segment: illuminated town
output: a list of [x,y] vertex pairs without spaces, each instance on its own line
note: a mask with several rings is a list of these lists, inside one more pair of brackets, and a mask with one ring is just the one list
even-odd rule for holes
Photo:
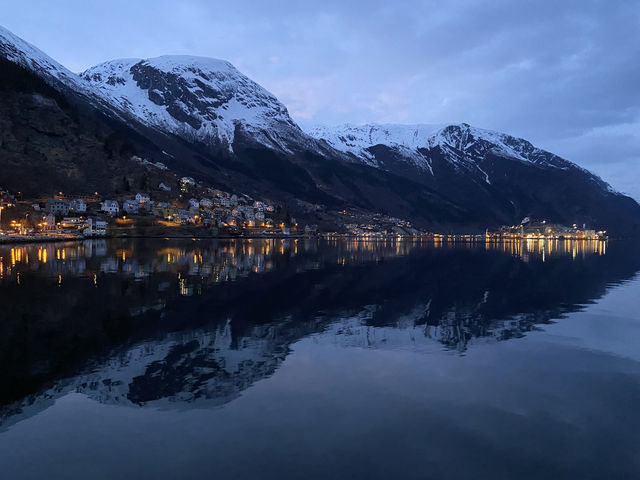
[[[343,227],[338,231],[324,231],[315,224],[300,223],[281,205],[266,201],[255,200],[247,195],[231,193],[197,184],[193,178],[183,176],[173,188],[162,183],[156,188],[159,198],[143,192],[122,196],[118,199],[104,199],[96,192],[91,195],[67,195],[62,192],[39,201],[21,199],[21,195],[0,190],[0,243],[51,241],[107,237],[180,237],[184,238],[265,237],[329,237],[394,238],[417,237],[429,239],[435,244],[445,242],[492,243],[518,240],[555,241],[559,240],[598,241],[608,240],[607,232],[574,224],[570,227],[544,220],[535,221],[526,216],[519,225],[504,226],[497,230],[488,230],[483,234],[458,234],[436,233],[417,228],[406,220],[381,214],[369,214],[356,210],[343,209],[336,214]],[[324,211],[324,206],[308,204],[310,211]],[[176,189],[175,196],[170,193]]]

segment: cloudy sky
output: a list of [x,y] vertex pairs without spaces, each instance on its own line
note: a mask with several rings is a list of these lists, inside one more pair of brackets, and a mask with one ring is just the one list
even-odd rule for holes
[[617,189],[640,197],[640,4],[637,0],[576,0],[519,2],[515,0],[453,1],[324,0],[320,2],[227,0],[219,1],[111,0],[107,2],[0,0],[0,23],[76,72],[106,60],[125,57],[150,57],[166,54],[191,54],[225,59],[278,96],[300,124],[461,122],[514,134],[595,171]]

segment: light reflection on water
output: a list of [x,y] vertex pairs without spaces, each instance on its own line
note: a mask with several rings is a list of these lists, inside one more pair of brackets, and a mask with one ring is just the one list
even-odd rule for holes
[[[165,412],[139,441],[165,435],[190,437],[189,446],[195,453],[220,440],[213,431],[175,430],[176,412],[209,412],[200,423],[242,422],[238,429],[253,438],[253,448],[268,451],[282,464],[286,446],[259,442],[245,411],[269,404],[284,439],[295,432],[302,445],[318,442],[302,433],[312,427],[323,430],[308,413],[291,422],[300,398],[310,388],[318,398],[305,398],[309,409],[328,424],[348,411],[354,416],[343,424],[355,441],[342,446],[357,457],[369,427],[382,428],[393,416],[394,427],[385,433],[392,438],[404,429],[407,442],[438,450],[415,427],[415,420],[440,434],[445,445],[469,440],[453,416],[462,397],[471,401],[467,427],[506,429],[504,412],[514,410],[525,416],[542,409],[551,417],[535,426],[549,429],[534,448],[550,473],[562,472],[542,447],[558,426],[554,415],[576,401],[575,419],[585,438],[562,434],[580,449],[596,442],[597,435],[623,429],[616,419],[591,431],[585,419],[615,408],[633,422],[640,416],[613,400],[605,407],[608,388],[638,400],[638,360],[629,354],[629,342],[639,339],[637,312],[629,300],[639,293],[640,256],[634,245],[586,241],[530,241],[476,244],[397,240],[292,239],[201,241],[135,240],[131,239],[1,247],[0,318],[0,453],[31,439],[23,430],[49,418],[61,420],[73,412],[62,408],[68,401],[125,407],[128,414],[104,410],[113,425],[85,418],[115,443],[149,411]],[[468,444],[491,459],[493,450],[508,451],[514,445],[485,439],[485,443]],[[115,473],[132,475],[131,466],[158,456],[143,451],[140,458],[116,464]],[[279,469],[249,460],[244,475],[254,476]],[[391,458],[372,462],[380,472],[407,468]],[[242,449],[218,444],[217,461],[237,457]],[[447,474],[438,457],[428,457],[436,478],[466,478]],[[310,477],[309,463],[289,460],[293,472]],[[202,457],[182,474],[196,476],[209,462]],[[626,448],[640,438],[625,430],[617,447]],[[47,468],[68,474],[67,463],[50,458]],[[367,420],[350,411],[354,401],[366,404]],[[625,456],[617,468],[626,475],[637,467]],[[479,467],[472,459],[460,461],[460,472]],[[60,433],[42,424],[39,439]],[[405,409],[417,417],[412,420],[391,413]],[[592,472],[617,472],[601,462]],[[532,434],[533,424],[521,424],[522,435]],[[587,375],[596,391],[577,380]],[[547,405],[555,394],[559,411]],[[406,459],[422,469],[419,456]],[[351,465],[344,459],[336,463],[348,471]],[[594,403],[585,406],[585,387]],[[498,375],[508,380],[514,388],[509,391]],[[155,475],[173,478],[161,468]],[[330,443],[315,446],[331,452]],[[19,465],[0,454],[0,461]],[[162,453],[171,464],[171,450]],[[407,405],[408,397],[421,403]],[[570,472],[585,473],[574,465]],[[34,469],[34,475],[52,472]]]
[[[545,261],[549,256],[564,255],[584,259],[591,255],[605,255],[608,242],[592,240],[511,240],[476,243],[438,241],[418,237],[402,239],[363,239],[353,238],[348,240],[337,238],[321,240],[309,239],[255,239],[220,241],[214,242],[192,241],[190,245],[172,246],[170,241],[164,241],[168,246],[157,246],[154,251],[145,251],[145,260],[138,258],[135,251],[135,242],[119,241],[123,244],[118,248],[106,248],[114,242],[103,240],[89,240],[78,242],[21,245],[12,247],[0,247],[0,278],[18,281],[22,271],[35,271],[57,276],[68,274],[75,276],[90,276],[93,280],[99,273],[119,273],[141,279],[149,276],[156,272],[175,272],[211,277],[213,283],[232,280],[252,273],[263,273],[274,269],[273,258],[282,256],[293,257],[301,253],[313,253],[318,251],[319,243],[335,248],[336,261],[339,265],[408,255],[417,248],[448,249],[477,249],[483,246],[487,250],[503,252],[527,262],[532,259]],[[317,269],[322,266],[316,262],[303,268]]]

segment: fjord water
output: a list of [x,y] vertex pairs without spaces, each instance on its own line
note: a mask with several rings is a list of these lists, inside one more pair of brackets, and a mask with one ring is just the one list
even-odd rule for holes
[[428,479],[487,478],[639,478],[640,469],[640,249],[629,242],[526,242],[487,244],[445,244],[421,240],[112,240],[0,247],[0,468],[2,478],[223,478],[405,478]]

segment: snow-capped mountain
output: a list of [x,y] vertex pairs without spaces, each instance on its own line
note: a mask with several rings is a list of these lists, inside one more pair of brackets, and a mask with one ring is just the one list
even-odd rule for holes
[[274,95],[241,73],[229,62],[210,58],[187,56],[162,56],[149,59],[128,59],[106,62],[81,73],[82,78],[100,95],[121,111],[145,124],[163,131],[210,144],[222,143],[231,150],[237,128],[241,128],[258,142],[270,147],[288,151],[292,140],[301,140],[304,135],[290,117],[286,108]]
[[623,223],[632,229],[640,228],[638,216],[640,206],[633,200],[617,192],[598,176],[561,157],[533,145],[527,140],[502,133],[474,127],[463,123],[451,125],[346,125],[333,128],[315,127],[308,129],[307,133],[346,155],[353,161],[419,183],[463,208],[465,217],[479,220],[494,217],[498,223],[508,223],[519,217],[531,215],[541,218],[552,218],[561,223],[582,223],[607,226],[601,228],[610,230],[623,210],[629,215]]
[[82,93],[88,93],[88,85],[77,75],[69,70],[37,48],[14,34],[0,25],[0,56],[31,70],[44,78],[48,83],[68,87]]
[[369,124],[359,126],[348,124],[335,127],[314,126],[307,129],[307,133],[315,138],[324,140],[335,149],[354,156],[367,165],[379,167],[380,165],[375,156],[369,149],[377,145],[386,145],[399,151],[419,167],[426,168],[430,167],[425,158],[418,150],[427,147],[435,132],[443,128],[443,125],[425,125]]
[[0,26],[0,55],[36,73],[54,87],[68,89],[83,96],[107,114],[155,128],[164,133],[174,134],[187,139],[213,145],[221,144],[232,150],[236,129],[240,128],[255,141],[268,147],[287,152],[297,144],[304,144],[310,140],[290,117],[286,108],[275,96],[240,72],[229,62],[210,58],[189,56],[165,56],[149,59],[126,59],[110,61],[93,67],[78,75],[69,70],[37,48]]
[[[143,60],[129,59],[107,62],[76,75],[33,46],[0,27],[0,82],[4,82],[4,98],[0,105],[0,144],[12,150],[0,153],[4,168],[3,186],[38,195],[61,188],[81,194],[91,181],[91,190],[112,193],[119,187],[114,179],[129,175],[143,177],[137,165],[130,165],[131,153],[165,163],[170,170],[221,187],[292,204],[297,218],[309,213],[309,205],[323,206],[335,214],[348,206],[410,220],[418,226],[439,231],[478,231],[518,221],[529,214],[567,224],[586,223],[609,231],[640,233],[640,204],[615,192],[598,177],[572,163],[516,137],[465,125],[375,125],[314,128],[304,133],[276,97],[223,60],[185,56],[165,56]],[[324,219],[339,231],[343,217],[334,216]],[[304,220],[317,223],[315,215]]]
[[[423,125],[371,124],[356,126],[347,124],[335,127],[314,126],[306,132],[315,138],[324,140],[335,149],[351,155],[367,165],[385,169],[384,156],[380,156],[374,147],[383,146],[391,150],[394,154],[421,170],[435,174],[430,151],[437,148],[456,169],[464,168],[468,170],[480,172],[487,183],[491,183],[489,176],[482,168],[481,162],[490,154],[530,164],[541,168],[578,169],[588,173],[573,163],[544,150],[536,147],[526,140],[499,132],[478,128],[463,123],[450,125]],[[590,174],[595,182],[603,188],[611,190],[610,186],[594,175]]]

